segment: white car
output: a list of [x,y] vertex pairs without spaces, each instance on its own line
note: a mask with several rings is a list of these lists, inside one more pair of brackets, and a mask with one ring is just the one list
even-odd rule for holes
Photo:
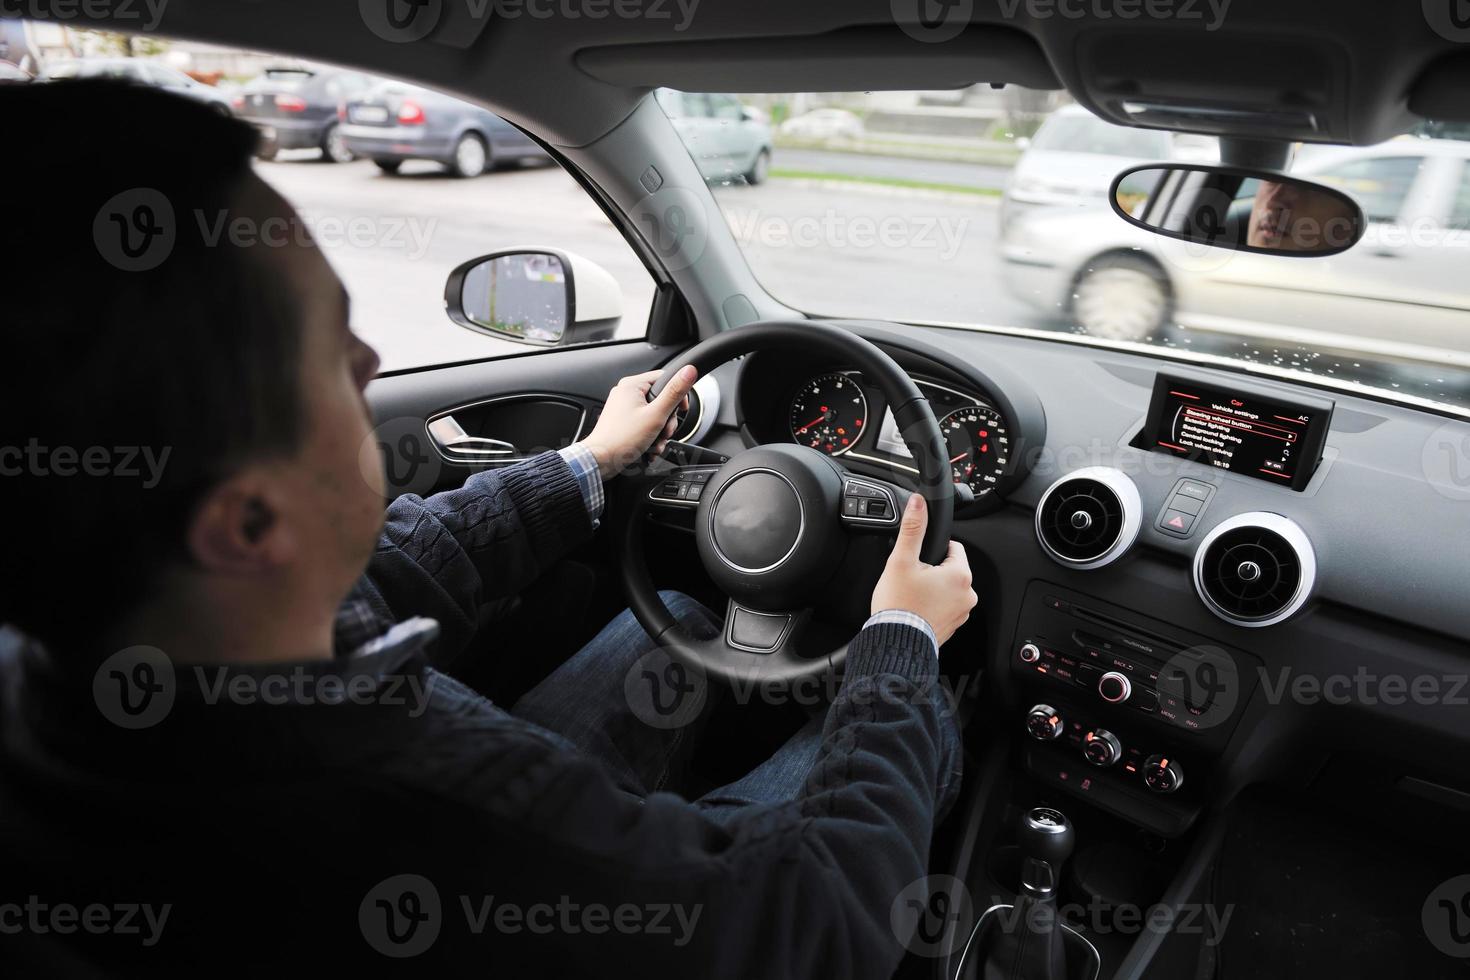
[[1071,104],[1051,114],[1032,139],[1017,141],[1025,149],[1010,176],[1001,201],[1001,226],[1004,231],[1018,216],[1048,207],[1104,207],[1112,174],[1140,163],[1164,160],[1215,162],[1218,158],[1218,141],[1212,137],[1124,127],[1102,120],[1081,105]]
[[1464,272],[1470,269],[1470,141],[1407,138],[1368,147],[1312,150],[1294,172],[1343,189],[1361,204],[1369,222],[1364,240],[1342,254],[1313,260],[1213,250],[1194,250],[1129,225],[1109,209],[1082,213],[1068,211],[1032,215],[1008,228],[1002,238],[1003,273],[1011,292],[1039,308],[1069,317],[1090,336],[1142,341],[1170,323],[1239,334],[1280,337],[1283,327],[1309,334],[1319,344],[1327,334],[1352,349],[1462,345],[1470,318],[1470,291]]
[[810,139],[859,139],[863,137],[865,130],[862,120],[855,114],[846,110],[831,108],[822,108],[785,120],[778,129],[782,135]]

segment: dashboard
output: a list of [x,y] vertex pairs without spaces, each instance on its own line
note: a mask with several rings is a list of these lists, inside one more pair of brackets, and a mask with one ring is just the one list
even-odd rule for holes
[[[1449,758],[1470,751],[1470,713],[1449,697],[1427,702],[1384,691],[1331,703],[1283,694],[1283,678],[1326,686],[1345,676],[1434,684],[1446,692],[1470,671],[1470,615],[1462,599],[1470,572],[1470,492],[1447,447],[1470,447],[1470,423],[1355,394],[1206,364],[1000,334],[842,321],[892,356],[927,396],[951,446],[952,476],[972,490],[974,503],[957,504],[954,537],[966,546],[982,602],[983,640],[950,656],[987,668],[999,717],[1023,738],[1025,765],[1038,778],[1066,792],[1080,759],[1099,805],[1168,837],[1180,832],[1220,795],[1283,772],[1325,772],[1331,758],[1351,752],[1356,773],[1429,785],[1468,778]],[[845,364],[760,352],[719,371],[729,397],[707,447],[729,454],[757,444],[796,443],[827,454],[852,471],[912,486],[913,462],[893,431],[882,392]]]
[[[745,416],[744,434],[749,445],[791,442],[837,458],[851,470],[907,484],[919,475],[881,390],[849,366],[753,354],[741,373],[739,400]],[[1000,384],[990,377],[957,372],[942,362],[892,351],[929,402],[947,444],[952,479],[970,491],[963,505],[971,514],[995,508],[1025,473],[1019,453],[1025,428],[1035,442],[1044,430],[1044,420],[1035,412],[1029,427]]]

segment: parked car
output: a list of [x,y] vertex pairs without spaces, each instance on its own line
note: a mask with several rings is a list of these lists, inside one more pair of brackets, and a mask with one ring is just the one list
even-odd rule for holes
[[1000,210],[1002,232],[1020,214],[1048,207],[1103,207],[1114,174],[1133,165],[1157,160],[1188,160],[1207,163],[1218,159],[1218,141],[1212,137],[1124,127],[1100,119],[1079,104],[1063,107],[1048,117],[1032,139],[1017,141],[1024,148],[1004,190]]
[[1370,223],[1364,240],[1341,254],[1308,262],[1244,253],[1220,253],[1210,262],[1181,261],[1169,242],[1126,223],[1109,209],[1083,215],[1070,211],[1030,215],[1008,228],[1003,237],[1004,275],[1012,292],[1040,308],[1069,315],[1089,335],[1141,341],[1172,321],[1224,332],[1279,335],[1281,326],[1360,338],[1382,338],[1385,323],[1394,323],[1394,342],[1454,348],[1463,343],[1470,309],[1463,286],[1463,271],[1470,268],[1470,141],[1406,138],[1368,147],[1319,149],[1292,171],[1342,189],[1359,201]]
[[36,79],[45,83],[77,79],[113,79],[162,89],[207,104],[222,114],[231,114],[230,98],[218,89],[200,82],[179,71],[154,61],[136,58],[92,58],[52,61]]
[[396,174],[405,160],[429,160],[443,165],[457,178],[475,177],[492,167],[512,161],[550,160],[545,150],[522,131],[484,108],[422,87],[396,82],[382,83],[358,99],[346,103],[341,131],[346,148],[355,155],[370,158],[385,173]]
[[768,175],[772,151],[772,137],[767,118],[758,110],[744,105],[735,97],[727,94],[682,92],[670,89],[659,89],[656,94],[657,100],[706,179],[715,180],[739,175],[749,184],[761,184]]
[[862,119],[850,111],[834,108],[822,108],[785,120],[779,128],[782,135],[810,139],[859,139],[863,137],[865,129]]
[[339,129],[339,111],[343,103],[367,92],[376,83],[372,77],[362,73],[332,68],[296,67],[266,68],[261,75],[247,83],[232,101],[235,114],[259,127],[262,135],[258,157],[274,160],[279,150],[319,148],[325,161],[336,163],[350,162],[355,156],[344,144]]

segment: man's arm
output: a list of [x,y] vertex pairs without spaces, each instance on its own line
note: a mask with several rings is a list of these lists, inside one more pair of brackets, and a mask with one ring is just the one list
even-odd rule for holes
[[603,505],[603,481],[640,458],[652,446],[661,451],[673,411],[693,384],[693,369],[686,369],[651,403],[645,396],[659,372],[625,378],[611,391],[596,426],[583,441],[559,452],[545,452],[513,466],[472,475],[461,488],[424,498],[408,493],[391,502],[377,551],[349,599],[352,609],[368,608],[382,625],[417,615],[435,618],[441,625],[440,643],[445,650],[460,650],[474,635],[481,606],[489,600],[516,594],[590,536]]
[[[851,643],[843,683],[826,717],[821,748],[800,797],[788,803],[747,807],[729,823],[717,824],[679,797],[660,793],[641,801],[621,791],[594,761],[538,744],[512,722],[473,710],[473,694],[438,684],[434,696],[463,701],[436,714],[450,723],[425,734],[435,744],[406,747],[390,778],[479,811],[481,826],[464,842],[441,886],[474,894],[494,890],[497,902],[522,908],[636,909],[646,923],[657,915],[663,929],[554,930],[550,935],[444,933],[439,941],[451,958],[494,949],[498,964],[538,963],[545,973],[596,974],[610,962],[634,964],[644,974],[719,977],[890,977],[909,939],[897,927],[914,917],[894,914],[895,903],[926,875],[935,812],[946,705],[939,683],[935,641],[949,638],[975,603],[962,551],[932,569],[917,560],[924,527],[923,505],[910,508],[874,606],[892,596],[923,595],[921,602],[904,610],[928,626],[878,616]],[[428,786],[414,761],[424,757],[455,758],[456,777]]]

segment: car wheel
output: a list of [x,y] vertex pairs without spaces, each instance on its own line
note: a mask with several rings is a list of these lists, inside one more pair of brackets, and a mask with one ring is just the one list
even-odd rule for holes
[[1130,341],[1143,341],[1165,327],[1172,312],[1172,291],[1164,271],[1149,259],[1130,255],[1102,256],[1089,263],[1077,280],[1073,291],[1072,312],[1077,324],[1086,334],[1103,339]]
[[450,173],[459,178],[469,178],[478,176],[486,171],[489,164],[489,156],[484,142],[477,134],[467,133],[457,142],[449,167]]
[[744,175],[747,185],[759,185],[767,179],[769,173],[770,159],[770,152],[763,148],[757,155],[750,168]]
[[256,158],[263,161],[273,161],[277,158],[279,151],[279,145],[274,139],[260,138],[257,143],[255,154]]
[[333,163],[346,163],[355,160],[356,156],[348,147],[338,125],[331,125],[324,135],[322,143],[322,154],[325,161]]
[[375,158],[373,162],[384,174],[395,175],[399,172],[402,164],[402,160]]

